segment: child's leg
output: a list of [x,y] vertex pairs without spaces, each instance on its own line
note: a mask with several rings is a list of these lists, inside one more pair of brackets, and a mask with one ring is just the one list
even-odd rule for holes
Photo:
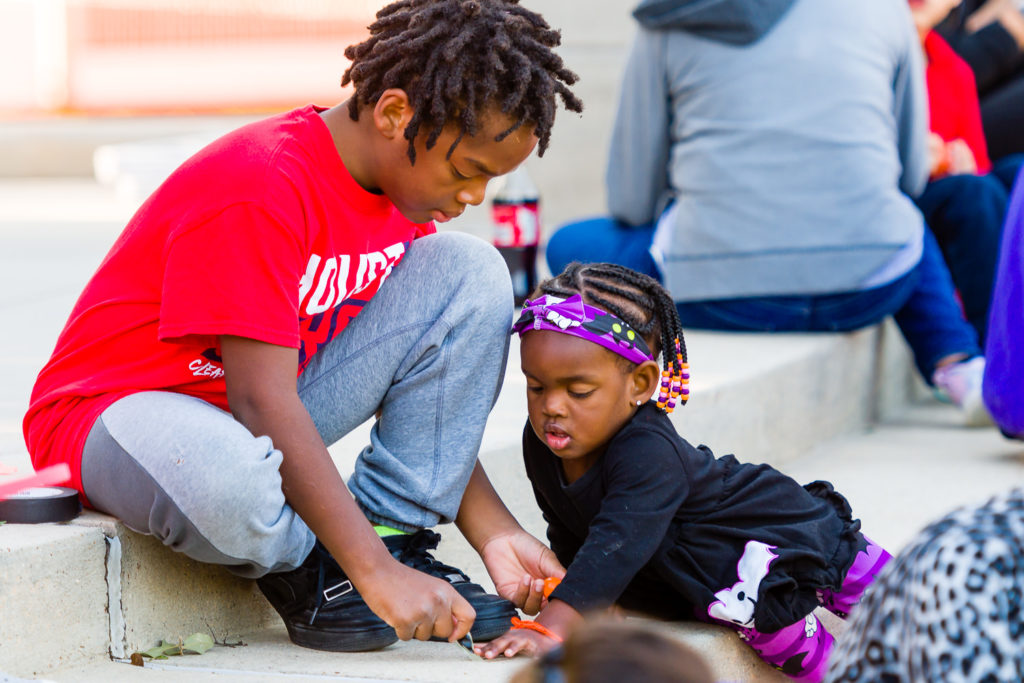
[[503,259],[490,245],[466,234],[448,232],[417,239],[374,297],[338,337],[318,352],[299,379],[299,394],[325,442],[329,445],[381,409],[382,413],[370,432],[370,444],[362,451],[348,485],[370,521],[411,532],[454,519],[478,454],[486,419],[499,390],[505,366],[513,308],[510,280]]
[[759,655],[766,662],[778,668],[795,680],[804,683],[818,683],[823,679],[834,642],[833,636],[825,629],[816,616],[812,613],[802,620],[773,633],[763,633],[753,629],[739,629],[739,634]]
[[571,261],[590,262],[611,262],[628,267],[659,280],[661,276],[657,266],[650,252],[655,230],[653,222],[640,226],[627,225],[609,217],[598,217],[571,222],[559,227],[549,238],[545,247],[545,257],[551,273],[560,273]]
[[859,603],[865,591],[892,557],[887,551],[867,537],[862,535],[867,545],[864,549],[857,553],[853,563],[847,573],[840,591],[822,591],[821,598],[822,605],[832,612],[843,618],[847,617],[855,605]]
[[284,620],[293,641],[309,648],[337,651],[370,650],[389,645],[398,638],[394,630],[372,612],[338,566],[284,499],[279,471],[283,456],[266,436],[255,437],[229,414],[196,398],[168,392],[142,392],[119,400],[104,412],[90,433],[83,455],[83,481],[86,494],[95,506],[122,519],[129,528],[155,536],[168,546],[199,561],[220,564],[240,575],[259,578],[258,586]]
[[199,399],[171,392],[142,392],[120,399],[104,411],[90,432],[83,452],[82,473],[84,490],[92,505],[119,518],[131,529],[158,537],[163,543],[199,561],[224,565],[236,573],[249,578],[300,566],[315,542],[312,533],[284,500],[279,469],[283,457],[267,437],[255,437],[229,414]]
[[977,332],[979,340],[984,344],[998,256],[1002,225],[1008,202],[1008,191],[996,177],[989,175],[962,174],[949,176],[930,182],[916,201],[939,245],[959,295],[965,317]]
[[370,431],[370,443],[359,456],[348,485],[360,507],[373,523],[415,533],[389,536],[383,540],[394,557],[405,564],[449,582],[475,609],[473,639],[486,640],[505,632],[516,609],[509,601],[487,592],[458,569],[436,561],[430,554],[440,539],[427,528],[455,519],[478,455],[486,419],[497,396],[506,363],[513,310],[511,282],[504,260],[489,244],[468,235],[448,232],[417,239],[374,297],[338,337],[318,352],[299,379],[299,394],[325,442],[329,445],[381,409],[381,415]]

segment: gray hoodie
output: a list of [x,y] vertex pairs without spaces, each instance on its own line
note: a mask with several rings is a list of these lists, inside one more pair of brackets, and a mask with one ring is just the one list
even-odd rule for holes
[[607,174],[609,209],[613,216],[634,226],[657,221],[668,204],[672,206],[659,223],[652,250],[677,301],[741,297],[849,292],[896,278],[917,261],[924,221],[907,194],[918,195],[927,180],[927,115],[920,47],[904,0],[645,0],[634,13],[641,25],[626,67]]

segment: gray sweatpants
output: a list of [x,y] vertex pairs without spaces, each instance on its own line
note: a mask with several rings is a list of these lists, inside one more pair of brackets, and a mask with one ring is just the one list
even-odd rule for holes
[[[298,380],[298,392],[326,445],[333,443],[381,410],[347,485],[370,521],[410,531],[453,520],[477,457],[485,422],[500,388],[508,351],[508,336],[513,310],[509,273],[500,255],[480,239],[447,231],[416,240],[378,292],[342,333],[317,353]],[[299,566],[312,548],[314,535],[283,498],[279,468],[283,457],[266,435],[253,435],[228,413],[199,399],[170,392],[147,391],[127,396],[105,409],[89,434],[83,453],[82,476],[85,493],[95,507],[121,519],[129,528],[158,537],[163,543],[198,560],[225,565],[239,575],[254,577]]]

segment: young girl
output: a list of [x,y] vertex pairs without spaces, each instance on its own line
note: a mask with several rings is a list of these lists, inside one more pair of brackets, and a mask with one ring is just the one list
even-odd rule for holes
[[[571,264],[559,276],[540,285],[540,297],[527,302],[512,331],[520,333],[522,369],[527,379],[529,422],[524,432],[525,466],[546,521],[552,549],[568,570],[534,623],[516,621],[512,630],[476,651],[486,658],[542,653],[554,647],[586,613],[615,605],[665,619],[694,619],[731,626],[768,662],[801,681],[821,681],[833,639],[812,612],[820,604],[844,618],[891,555],[861,534],[846,500],[824,481],[802,486],[769,466],[740,463],[732,454],[716,458],[706,446],[693,447],[677,434],[668,416],[677,401],[686,403],[689,375],[680,323],[671,297],[656,280],[615,264]],[[663,371],[655,362],[663,354]]]

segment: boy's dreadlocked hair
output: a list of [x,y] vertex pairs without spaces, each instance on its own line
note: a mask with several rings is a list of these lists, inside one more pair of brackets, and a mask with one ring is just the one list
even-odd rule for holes
[[345,49],[345,56],[353,62],[340,81],[343,86],[353,82],[356,91],[348,106],[352,120],[358,120],[360,106],[376,102],[386,89],[401,88],[409,95],[414,114],[403,134],[409,142],[408,157],[415,164],[414,138],[423,127],[427,132],[426,149],[432,148],[447,123],[457,121],[460,133],[448,152],[449,157],[464,135],[475,135],[479,129],[478,115],[487,105],[495,104],[515,122],[495,139],[499,141],[524,124],[534,124],[539,156],[547,149],[556,109],[556,94],[568,110],[581,113],[583,104],[567,87],[579,79],[551,49],[560,44],[560,31],[551,29],[540,15],[519,6],[517,0],[398,0],[381,9],[370,27],[370,39]]
[[[557,276],[542,282],[538,288],[539,293],[565,298],[578,293],[587,304],[599,307],[620,318],[650,342],[655,358],[660,351],[664,371],[673,375],[680,371],[688,376],[687,354],[680,319],[674,302],[667,290],[655,279],[618,264],[572,262]],[[679,398],[684,405],[689,397],[684,392]]]

